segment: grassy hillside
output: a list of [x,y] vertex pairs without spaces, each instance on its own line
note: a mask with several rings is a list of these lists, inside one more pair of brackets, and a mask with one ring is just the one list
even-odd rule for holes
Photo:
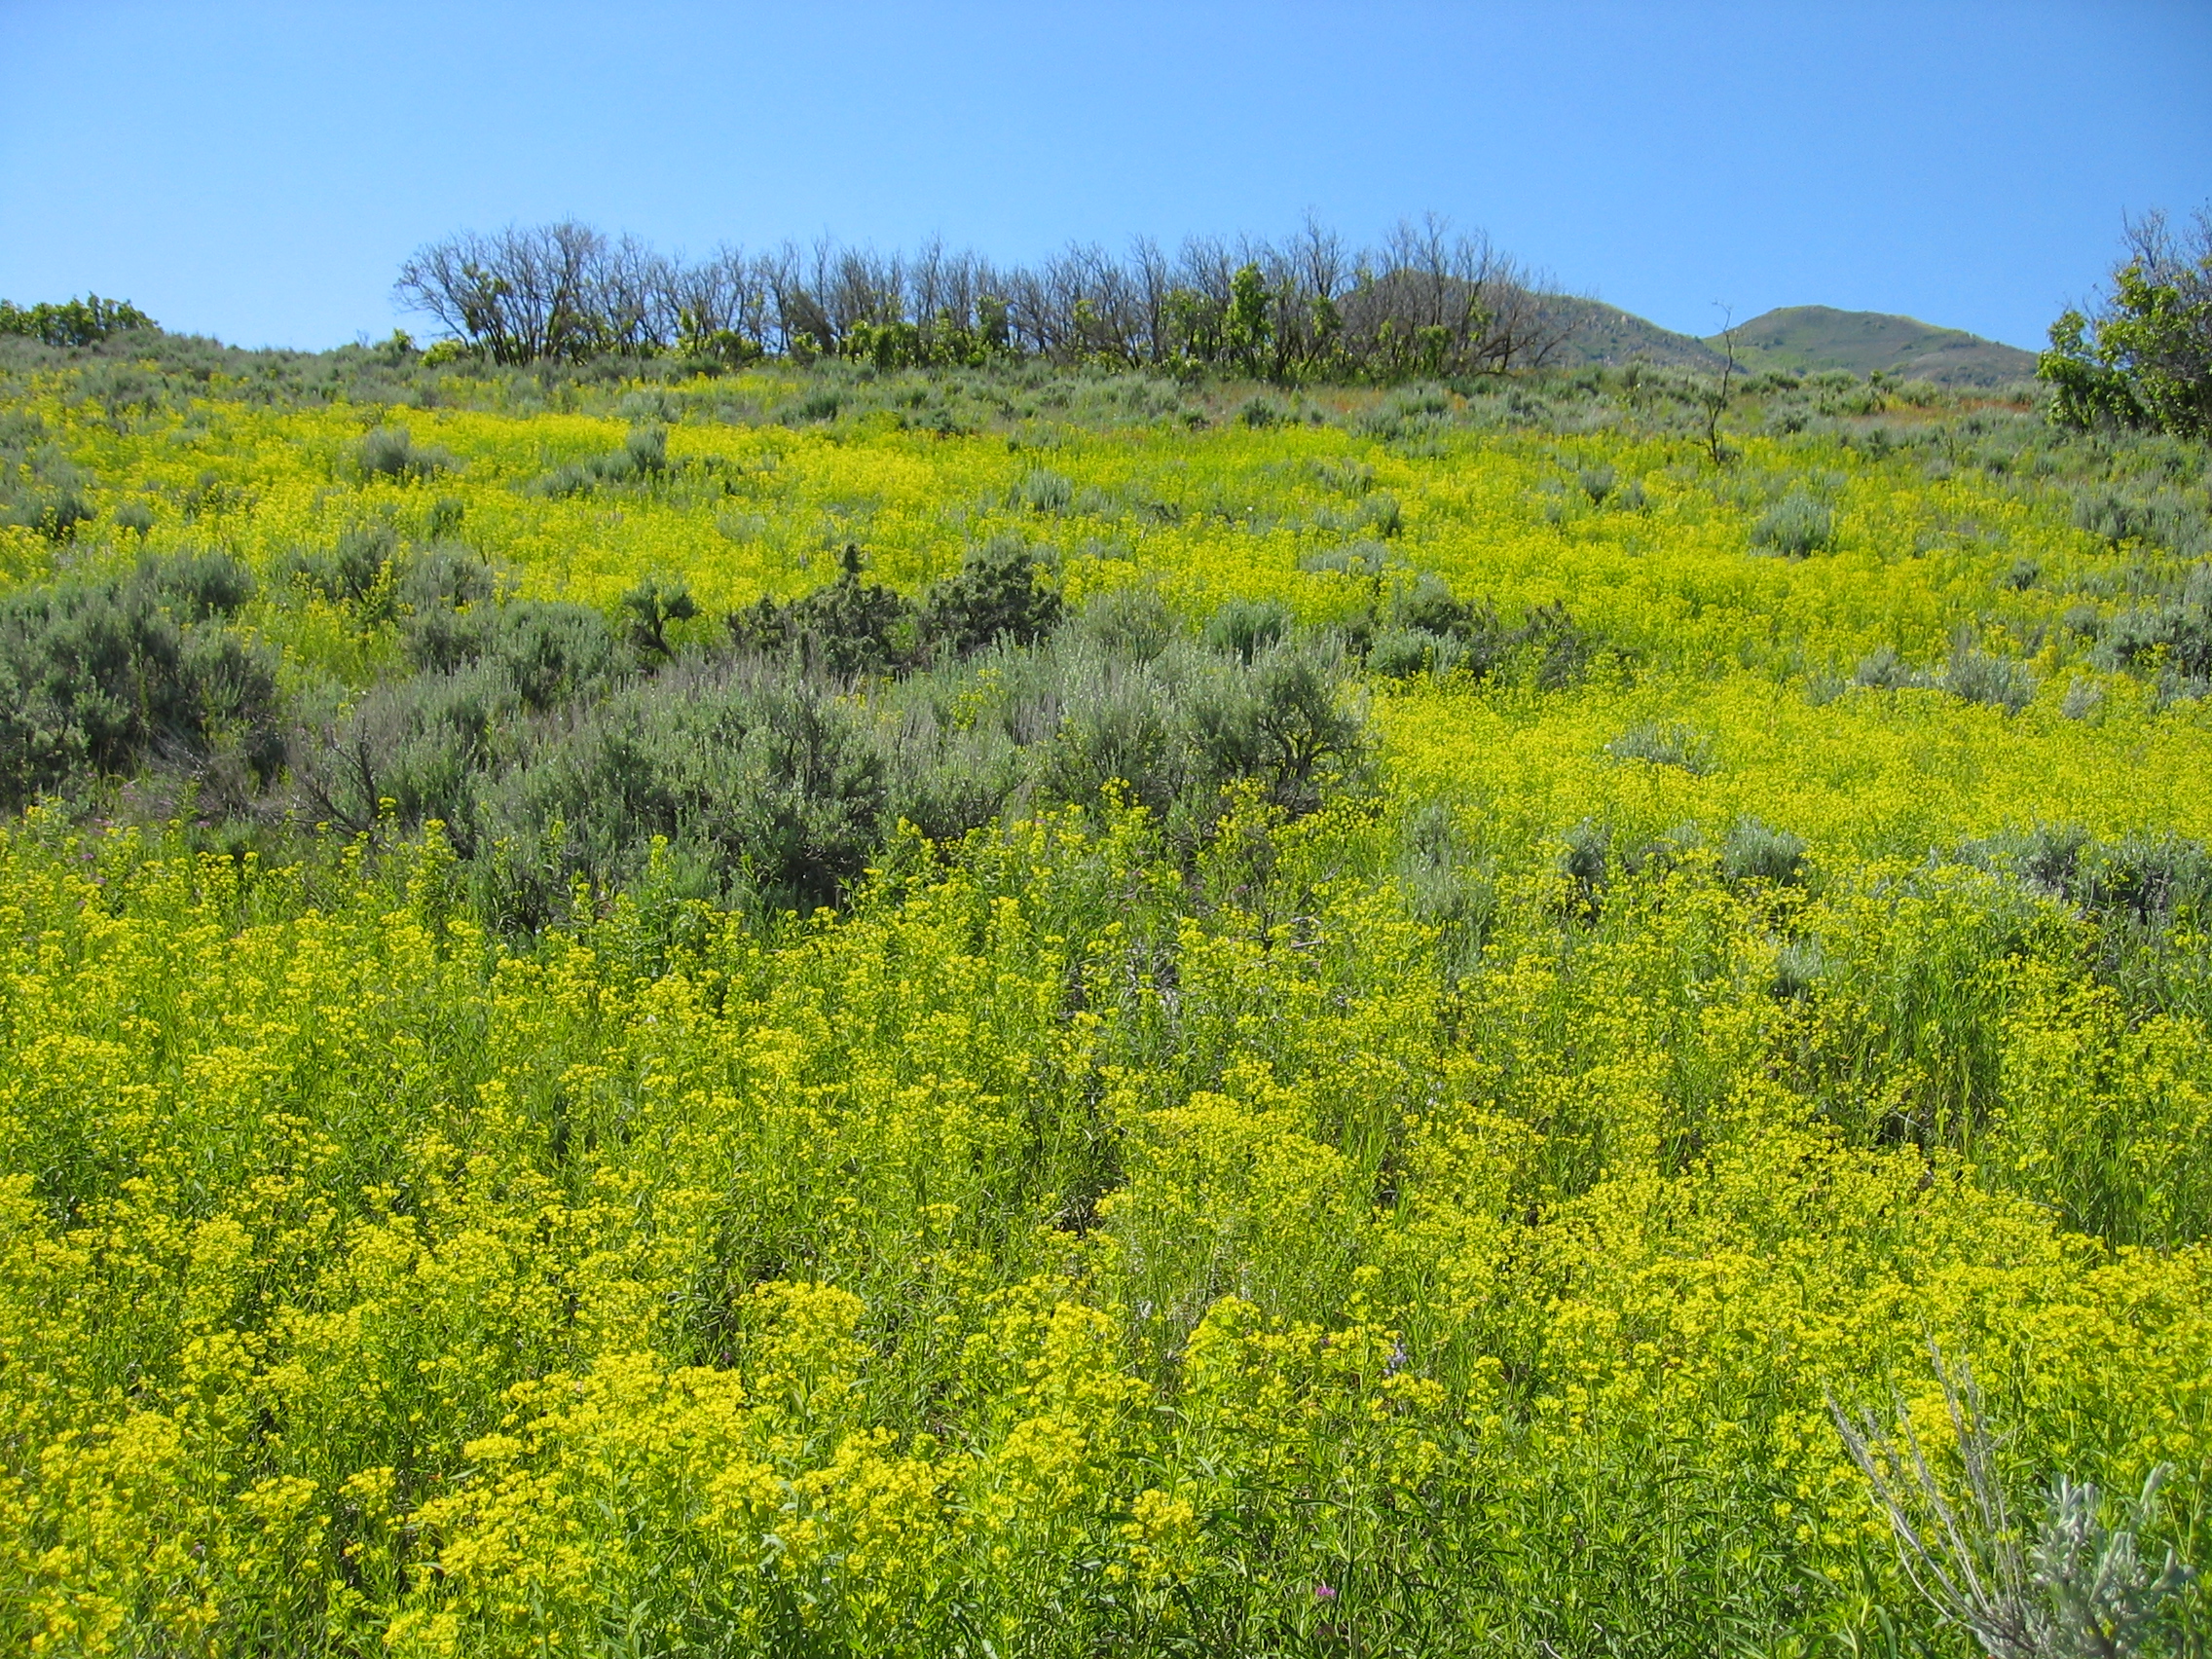
[[1551,361],[1555,367],[1567,368],[1598,364],[1618,365],[1636,362],[1716,374],[1724,365],[1724,356],[1705,341],[1669,331],[1637,315],[1599,301],[1562,296],[1547,301],[1547,307],[1570,325],[1571,333]]
[[[1813,306],[1779,308],[1748,321],[1734,331],[1739,360],[1753,370],[1807,372],[1840,369],[1862,377],[1874,372],[1954,386],[1997,387],[2033,378],[2036,354],[1954,329],[1935,327],[1904,316]],[[1725,343],[1719,335],[1703,342],[1716,350]]]
[[[2212,499],[2201,447],[2057,432],[2029,404],[1766,384],[1731,404],[1716,465],[1698,375],[1664,368],[1320,391],[1013,364],[931,373],[830,364],[693,376],[663,360],[437,368],[398,345],[305,358],[158,340],[87,353],[0,345],[0,1649],[54,1654],[951,1656],[1429,1655],[1967,1654],[1917,1595],[1828,1414],[1902,1408],[1945,1479],[1958,1454],[1929,1346],[1973,1369],[2018,1515],[2061,1473],[2129,1495],[2169,1463],[2142,1551],[2207,1553],[2212,1491]],[[2200,1650],[2212,1611],[2199,1586],[2170,1634]]]

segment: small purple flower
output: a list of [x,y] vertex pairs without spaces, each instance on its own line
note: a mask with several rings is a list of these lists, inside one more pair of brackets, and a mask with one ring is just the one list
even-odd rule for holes
[[1324,1582],[1315,1584],[1312,1594],[1315,1601],[1324,1604],[1332,1603],[1338,1599],[1338,1590]]
[[1406,1366],[1409,1357],[1402,1339],[1395,1342],[1392,1349],[1385,1362],[1384,1373],[1386,1377],[1395,1376]]

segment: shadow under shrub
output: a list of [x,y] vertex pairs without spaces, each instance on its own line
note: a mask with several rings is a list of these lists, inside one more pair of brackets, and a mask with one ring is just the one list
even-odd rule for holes
[[1446,678],[1461,673],[1478,682],[1494,678],[1527,682],[1542,689],[1558,689],[1580,681],[1603,647],[1559,603],[1531,608],[1518,624],[1508,626],[1487,601],[1459,601],[1440,578],[1426,572],[1397,591],[1354,630],[1355,640],[1363,644],[1368,670],[1388,679]]

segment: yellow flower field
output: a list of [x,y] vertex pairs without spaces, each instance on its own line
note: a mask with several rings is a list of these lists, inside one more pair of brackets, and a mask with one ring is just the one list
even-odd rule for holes
[[[64,535],[23,517],[0,532],[10,605],[204,550],[253,572],[232,626],[331,722],[410,670],[409,560],[463,546],[522,600],[621,610],[644,576],[685,584],[661,675],[726,648],[725,612],[831,584],[852,543],[875,582],[916,596],[996,538],[1017,538],[1070,615],[1122,588],[1152,590],[1194,640],[1230,602],[1277,602],[1313,639],[1351,640],[1337,696],[1369,747],[1309,804],[1232,787],[1198,832],[1122,793],[1038,791],[957,837],[896,827],[825,910],[710,903],[665,844],[633,880],[572,879],[540,926],[509,927],[478,902],[484,844],[392,805],[357,830],[263,788],[236,816],[110,778],[29,805],[0,837],[0,1632],[38,1654],[1968,1653],[1917,1599],[1829,1414],[1903,1400],[1945,1471],[1949,1427],[1929,1348],[1973,1367],[2026,1512],[2057,1472],[2125,1494],[2172,1464],[2146,1550],[2208,1561],[2212,1492],[2212,704],[2109,642],[2202,566],[2203,548],[2083,527],[2099,489],[2212,512],[2201,453],[2092,454],[2008,406],[1943,406],[1790,429],[1748,405],[1725,467],[1633,385],[1555,386],[1511,419],[1494,388],[1303,392],[1272,407],[1132,377],[761,372],[697,381],[425,378],[426,407],[313,396],[233,366],[199,383],[51,367],[6,383],[20,489],[75,489],[88,513]],[[1428,580],[1511,626],[1556,614],[1578,655],[1385,672],[1383,635]],[[350,598],[298,573],[366,526],[396,551]],[[946,729],[984,725],[1023,665],[1007,647],[962,685]],[[1822,544],[1793,558],[1760,540],[1793,492],[1818,505]],[[404,424],[419,468],[377,474],[363,438]],[[896,686],[860,677],[837,706],[905,719]],[[665,462],[590,472],[643,430],[665,432]],[[2203,1641],[2201,1590],[2176,1640]]]

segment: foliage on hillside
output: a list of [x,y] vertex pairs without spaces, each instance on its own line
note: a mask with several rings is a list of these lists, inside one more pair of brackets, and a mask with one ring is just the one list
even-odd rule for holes
[[[1924,380],[1945,385],[2001,387],[2033,377],[2037,366],[2035,354],[1956,329],[1932,326],[1910,317],[1816,306],[1779,308],[1746,321],[1731,331],[1741,361],[1751,370],[1810,373],[1840,369],[1862,377],[1878,373],[1897,380]],[[1711,349],[1727,343],[1716,335],[1704,342]]]
[[2111,291],[2089,315],[2070,309],[2051,326],[2050,345],[2038,372],[2053,387],[2055,418],[2079,428],[2146,428],[2201,441],[2212,437],[2212,207],[2178,231],[2157,212],[2129,225],[2126,257],[2113,272]]
[[157,327],[152,318],[128,302],[105,300],[93,293],[82,299],[38,303],[24,307],[0,299],[0,336],[10,335],[33,339],[51,347],[83,347],[98,344],[119,333],[129,331],[150,331]]
[[[927,373],[838,362],[694,376],[675,361],[430,365],[396,343],[311,359],[163,338],[77,352],[0,342],[1,769],[21,812],[0,836],[0,1625],[11,1647],[56,1652],[949,1654],[1965,1652],[1914,1594],[1828,1411],[1902,1398],[1946,1481],[1956,1453],[1927,1345],[1973,1364],[2022,1504],[2056,1472],[2128,1493],[2170,1462],[2143,1545],[2202,1554],[2212,1475],[2212,577],[2206,452],[2169,436],[2075,437],[2022,405],[1835,377],[1757,376],[1709,447],[1707,383],[1650,367],[1332,391],[1003,364]],[[2202,1642],[2201,1589],[2164,1636]]]

